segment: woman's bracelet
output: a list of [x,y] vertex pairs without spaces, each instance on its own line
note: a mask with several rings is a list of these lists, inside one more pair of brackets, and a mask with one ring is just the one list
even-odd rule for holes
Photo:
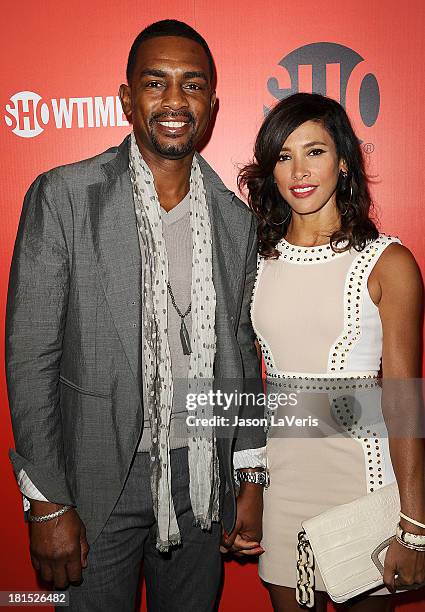
[[64,505],[62,508],[55,512],[45,515],[35,516],[31,514],[28,515],[28,520],[31,522],[45,522],[56,518],[61,516],[73,507],[73,506],[68,505]]
[[400,514],[400,518],[402,518],[411,523],[417,526],[425,529],[425,524],[415,520],[409,517],[400,511],[399,516]]
[[409,544],[404,541],[396,535],[395,537],[397,542],[406,548],[417,551],[421,552],[425,552],[425,545],[417,545]]
[[399,540],[401,540],[401,543],[415,546],[424,547],[425,550],[425,535],[413,534],[404,530],[399,523],[396,529],[396,535]]

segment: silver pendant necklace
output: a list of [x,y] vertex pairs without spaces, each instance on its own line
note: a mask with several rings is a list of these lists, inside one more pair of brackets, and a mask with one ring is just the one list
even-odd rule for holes
[[168,290],[171,300],[173,306],[181,319],[180,334],[180,338],[184,355],[190,355],[192,352],[189,334],[184,320],[186,316],[190,313],[191,309],[191,301],[185,313],[183,315],[177,305],[169,282],[167,282],[167,286]]

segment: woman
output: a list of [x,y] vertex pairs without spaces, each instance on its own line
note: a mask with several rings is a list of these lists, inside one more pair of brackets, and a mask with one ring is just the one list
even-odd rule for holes
[[[419,271],[411,253],[396,239],[379,233],[371,217],[371,201],[360,147],[343,107],[321,95],[299,93],[282,100],[267,116],[256,139],[254,162],[243,169],[238,180],[241,188],[247,188],[249,204],[257,217],[260,259],[252,306],[253,325],[265,359],[267,378],[277,383],[296,379],[304,384],[295,413],[319,415],[322,437],[307,432],[304,437],[268,437],[267,452],[271,484],[264,497],[264,553],[260,559],[260,575],[268,587],[274,610],[284,612],[301,609],[295,600],[297,535],[301,528],[301,522],[328,509],[363,496],[397,479],[403,514],[424,526],[420,527],[401,517],[400,526],[407,532],[425,535],[424,461],[422,439],[387,437],[385,425],[368,434],[354,435],[348,418],[340,416],[339,400],[306,390],[312,378],[366,379],[373,384],[381,369],[383,379],[419,378],[422,301],[422,285]],[[386,553],[384,582],[391,592],[402,585],[425,582],[425,551],[411,550],[394,540]],[[387,610],[392,606],[385,586],[372,596],[348,604],[351,610]],[[319,571],[315,570],[316,610],[326,610],[327,597]],[[346,436],[325,435],[339,418],[344,421]],[[389,396],[384,409],[392,417],[401,410]],[[348,399],[342,410],[350,411]]]

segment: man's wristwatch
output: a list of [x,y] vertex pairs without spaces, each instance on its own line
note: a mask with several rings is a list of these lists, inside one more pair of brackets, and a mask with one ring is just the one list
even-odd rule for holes
[[235,470],[235,478],[238,483],[245,482],[260,485],[268,488],[270,481],[268,470],[258,471],[249,471]]

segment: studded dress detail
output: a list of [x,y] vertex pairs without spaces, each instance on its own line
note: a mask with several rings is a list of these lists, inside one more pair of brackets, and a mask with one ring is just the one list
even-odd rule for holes
[[[252,321],[265,361],[268,393],[284,393],[294,401],[273,408],[273,421],[284,424],[270,428],[267,444],[267,459],[270,472],[270,487],[264,492],[263,541],[264,552],[259,561],[259,572],[262,579],[270,583],[294,588],[296,584],[296,558],[297,536],[303,521],[337,505],[347,503],[395,480],[389,453],[388,437],[381,411],[381,390],[377,381],[382,355],[382,327],[378,309],[370,297],[367,284],[371,271],[385,249],[400,240],[381,234],[361,251],[334,252],[329,245],[310,247],[295,246],[282,239],[277,246],[281,254],[278,260],[259,259],[251,310]],[[315,569],[316,590],[325,590],[319,570]],[[284,418],[295,416],[299,425],[293,426]]]

